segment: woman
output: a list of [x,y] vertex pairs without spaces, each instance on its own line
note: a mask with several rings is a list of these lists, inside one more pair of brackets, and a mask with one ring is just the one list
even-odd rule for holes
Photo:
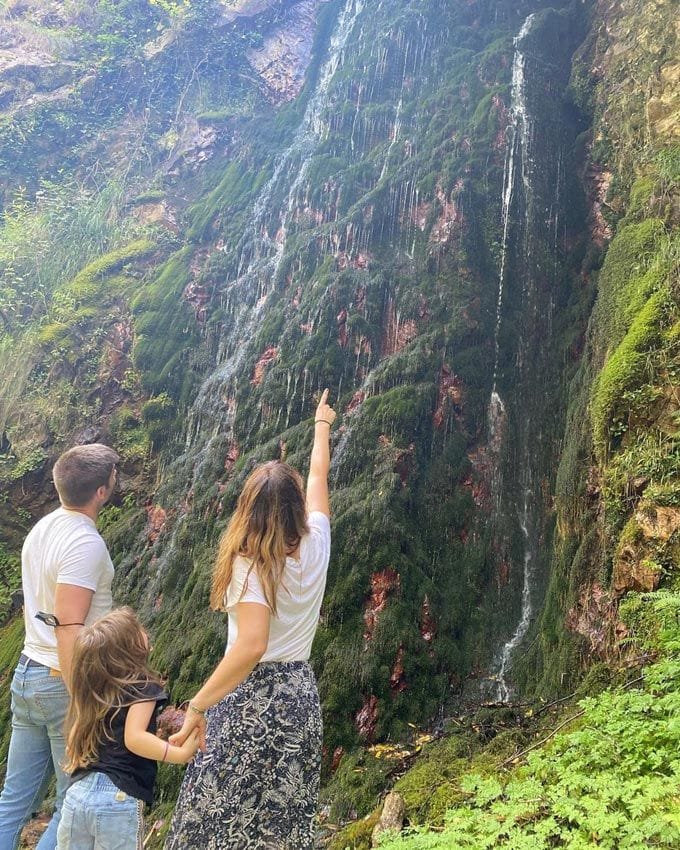
[[274,461],[256,468],[247,480],[220,545],[212,584],[211,607],[229,612],[229,633],[226,654],[208,680],[190,701],[186,721],[171,743],[179,746],[198,728],[202,749],[186,773],[165,847],[169,850],[312,850],[319,781],[322,733],[320,707],[314,676],[308,661],[322,601],[330,552],[328,483],[330,428],[336,415],[327,402],[328,390],[324,390],[316,411],[314,439],[305,499],[299,474],[288,465]]

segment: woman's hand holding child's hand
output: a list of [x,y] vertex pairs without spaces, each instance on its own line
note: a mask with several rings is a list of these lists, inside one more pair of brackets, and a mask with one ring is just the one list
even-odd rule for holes
[[186,713],[182,728],[176,733],[172,735],[168,739],[171,745],[181,747],[192,737],[192,733],[196,732],[198,739],[198,748],[205,751],[206,745],[206,722],[204,716],[193,711],[189,710]]
[[186,763],[190,761],[199,749],[200,737],[198,729],[194,729],[189,735],[184,743],[179,746],[178,748],[181,754],[181,759],[179,763]]

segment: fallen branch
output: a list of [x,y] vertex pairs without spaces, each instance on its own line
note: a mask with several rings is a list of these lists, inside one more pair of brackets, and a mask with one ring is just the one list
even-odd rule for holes
[[514,754],[501,763],[498,767],[503,767],[520,758],[548,741],[564,727],[585,713],[585,709],[582,710],[568,718],[556,727],[551,733],[541,740],[534,743],[520,752]]

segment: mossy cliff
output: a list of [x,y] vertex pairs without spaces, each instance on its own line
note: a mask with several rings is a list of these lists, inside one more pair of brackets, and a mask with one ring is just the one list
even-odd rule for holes
[[[154,662],[169,675],[174,698],[185,699],[224,651],[225,620],[206,611],[214,549],[246,475],[257,461],[282,456],[305,472],[315,394],[327,385],[340,414],[333,441],[333,557],[313,660],[325,704],[326,766],[349,774],[356,745],[405,737],[460,698],[504,697],[515,686],[552,694],[578,678],[594,654],[611,657],[618,600],[626,590],[654,587],[677,561],[677,467],[677,162],[671,3],[588,4],[475,0],[443,6],[433,0],[225,3],[206,1],[55,4],[35,1],[3,6],[2,28],[20,63],[0,51],[0,157],[2,161],[0,469],[1,562],[7,600],[17,581],[16,552],[30,523],[55,503],[47,482],[53,457],[76,440],[105,439],[123,456],[123,490],[101,519],[117,566],[116,599],[135,605],[154,631]],[[168,804],[177,783],[164,773],[161,795]],[[645,24],[638,40],[631,28],[635,16]]]
[[593,658],[616,659],[618,639],[626,632],[617,615],[618,604],[628,591],[651,591],[662,585],[677,587],[680,557],[679,422],[678,378],[680,366],[678,339],[679,308],[680,132],[676,27],[673,23],[672,4],[626,2],[612,6],[598,4],[593,8],[590,33],[576,57],[571,84],[575,98],[592,116],[592,128],[583,141],[589,153],[585,174],[590,203],[591,248],[582,268],[583,302],[595,299],[586,334],[573,342],[580,358],[569,388],[570,401],[556,486],[557,535],[551,581],[544,613],[536,628],[536,643],[526,658],[525,681],[543,694],[571,685]]

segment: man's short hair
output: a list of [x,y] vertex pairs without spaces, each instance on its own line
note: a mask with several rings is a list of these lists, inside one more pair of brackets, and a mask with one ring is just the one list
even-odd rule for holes
[[61,501],[65,506],[79,508],[88,504],[99,487],[108,485],[113,470],[120,459],[118,454],[108,446],[97,443],[74,446],[57,459],[52,472],[54,483]]

